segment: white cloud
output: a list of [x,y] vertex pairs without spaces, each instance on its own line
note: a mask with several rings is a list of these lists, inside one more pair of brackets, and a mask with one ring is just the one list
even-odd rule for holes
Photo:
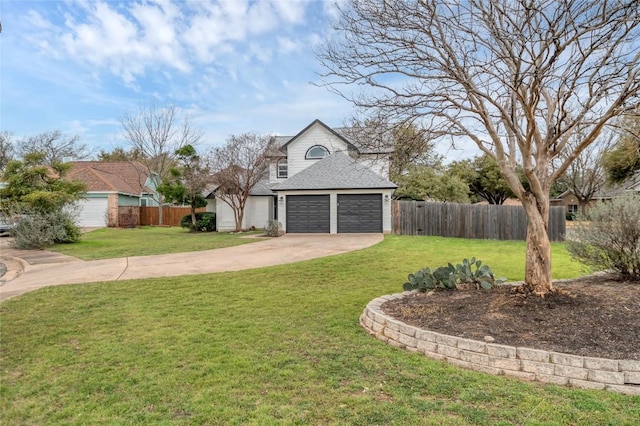
[[279,15],[283,18],[285,22],[290,23],[300,23],[304,20],[305,6],[306,2],[302,1],[276,1],[272,2],[274,6]]
[[293,40],[287,37],[278,37],[278,44],[280,53],[284,53],[286,54],[296,52],[300,50],[300,44]]
[[323,5],[324,11],[331,19],[336,20],[340,17],[341,11],[340,13],[340,8],[345,7],[347,0],[325,0]]
[[[51,56],[62,58],[66,57],[76,62],[99,68],[115,75],[134,88],[134,80],[161,69],[168,69],[187,74],[199,66],[227,60],[233,62],[236,52],[249,50],[249,59],[264,63],[272,61],[274,47],[286,55],[301,48],[288,34],[293,32],[296,25],[304,24],[306,9],[314,3],[305,1],[259,0],[235,0],[182,2],[153,0],[116,3],[103,0],[87,1],[65,2],[65,8],[59,7],[58,14],[64,14],[63,27],[53,21],[54,17],[43,15],[33,8],[28,11],[26,19],[34,35],[32,43]],[[237,58],[248,58],[241,55]]]

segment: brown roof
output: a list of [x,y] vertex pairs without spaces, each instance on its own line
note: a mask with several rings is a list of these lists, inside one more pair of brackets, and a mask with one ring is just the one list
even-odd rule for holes
[[110,162],[94,161],[75,161],[70,163],[72,168],[67,175],[69,179],[79,180],[85,183],[87,187],[87,192],[115,192],[135,195],[139,195],[143,193],[154,192],[151,188],[145,187],[145,183],[150,174],[147,168],[139,162],[133,161],[114,161]]

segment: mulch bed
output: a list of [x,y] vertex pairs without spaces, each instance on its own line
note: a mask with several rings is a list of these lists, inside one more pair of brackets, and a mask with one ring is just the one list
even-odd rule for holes
[[498,344],[547,350],[584,356],[620,359],[640,360],[640,283],[620,282],[609,276],[592,276],[574,280],[555,283],[556,291],[543,298],[523,293],[521,287],[500,286],[490,290],[475,290],[438,291],[427,293],[417,293],[401,299],[387,302],[381,307],[385,313],[407,324],[437,332],[482,341],[489,335]]

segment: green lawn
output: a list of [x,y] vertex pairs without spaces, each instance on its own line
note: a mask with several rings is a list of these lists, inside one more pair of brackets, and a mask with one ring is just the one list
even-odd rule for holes
[[[640,398],[601,391],[589,391],[532,383],[464,370],[389,346],[367,335],[357,322],[366,303],[378,296],[400,291],[407,273],[424,266],[435,266],[475,255],[495,269],[497,275],[521,280],[524,257],[524,243],[389,236],[381,244],[358,252],[298,263],[248,271],[173,278],[51,287],[0,303],[0,409],[2,425],[43,424],[257,425],[322,424],[385,425],[462,425],[466,424],[507,425],[636,425],[640,416]],[[580,275],[580,266],[570,261],[561,244],[553,245],[556,278]]]
[[191,233],[181,227],[151,227],[147,226],[133,229],[111,228],[102,228],[82,235],[80,242],[72,244],[59,244],[47,248],[47,250],[55,251],[85,260],[91,260],[135,256],[139,256],[208,250],[227,247],[259,241],[260,239],[248,238],[239,238],[248,235],[257,234],[257,232],[233,234],[229,233]]

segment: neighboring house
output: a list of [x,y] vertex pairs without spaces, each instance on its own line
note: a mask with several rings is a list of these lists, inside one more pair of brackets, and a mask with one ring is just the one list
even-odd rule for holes
[[[640,172],[636,172],[632,177],[620,184],[604,187],[600,190],[596,192],[590,201],[587,205],[587,208],[595,203],[599,201],[608,200],[622,195],[628,192],[633,192],[640,193]],[[567,190],[558,196],[550,200],[550,206],[565,206],[567,213],[578,214],[580,206],[579,200],[573,192],[572,190]]]
[[86,184],[86,192],[79,204],[79,225],[83,227],[90,227],[119,226],[118,206],[158,206],[157,202],[154,198],[156,188],[160,181],[157,174],[149,172],[146,166],[134,161],[115,161],[111,162],[89,161],[72,161],[70,170],[67,176],[70,179],[82,181]]
[[[268,154],[270,160],[269,177],[254,188],[246,205],[243,229],[252,227],[263,228],[268,220],[277,219],[286,233],[391,233],[391,197],[397,186],[388,180],[388,170],[390,159],[390,149],[383,147],[377,147],[375,143],[359,143],[349,136],[349,129],[332,129],[316,119],[295,136],[277,136],[272,139]],[[225,203],[218,199],[215,203],[218,231],[234,230],[233,213]]]

